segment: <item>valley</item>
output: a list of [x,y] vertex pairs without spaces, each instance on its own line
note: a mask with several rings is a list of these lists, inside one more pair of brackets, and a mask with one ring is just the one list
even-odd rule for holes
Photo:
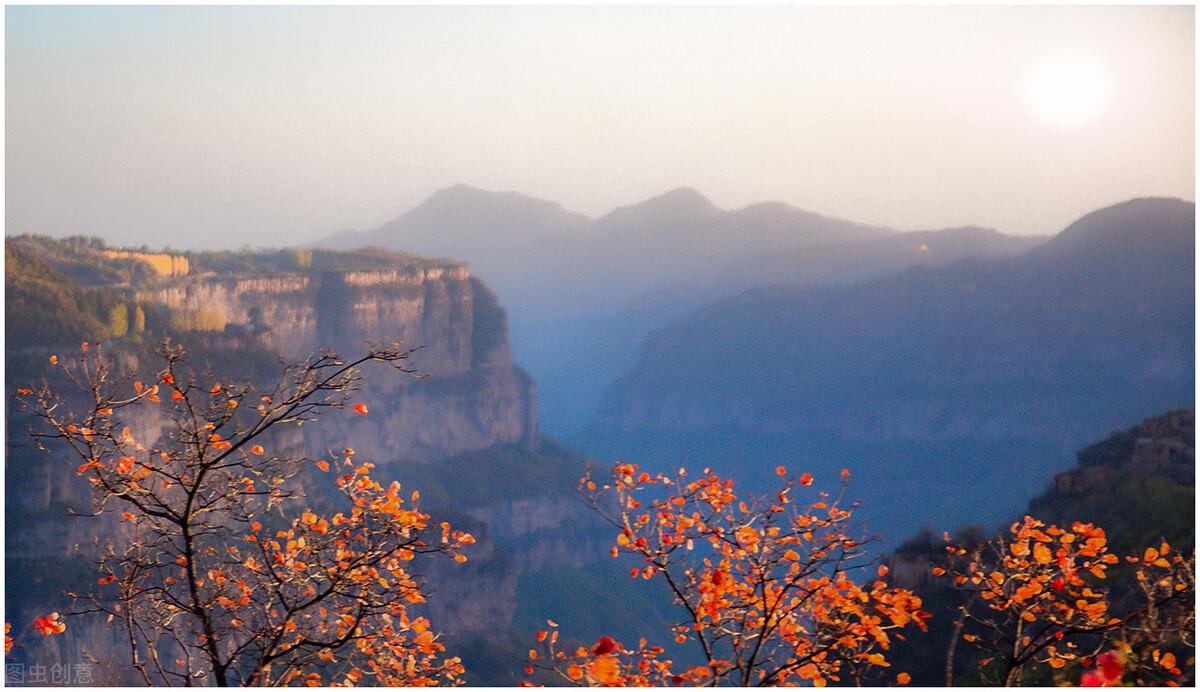
[[[1076,449],[1133,420],[1192,404],[1194,206],[1173,200],[1138,200],[1096,212],[1047,241],[974,229],[906,233],[851,224],[778,207],[722,212],[683,191],[595,222],[525,199],[457,188],[414,217],[428,224],[462,222],[471,243],[499,203],[550,218],[540,225],[510,221],[506,232],[556,235],[573,223],[577,241],[608,252],[605,266],[628,269],[628,282],[597,274],[565,280],[566,265],[550,256],[531,258],[515,242],[491,270],[513,293],[512,303],[474,263],[375,249],[138,254],[109,248],[98,239],[6,239],[9,386],[39,378],[46,356],[95,340],[129,365],[148,360],[157,341],[168,335],[186,344],[197,366],[252,380],[267,378],[279,361],[302,358],[327,345],[345,354],[397,338],[412,346],[411,373],[367,373],[361,392],[371,416],[335,415],[272,440],[280,449],[304,455],[351,445],[406,488],[419,488],[426,506],[479,538],[465,566],[429,566],[435,593],[425,610],[463,651],[471,682],[514,685],[529,632],[548,619],[573,623],[570,635],[585,643],[607,633],[630,639],[670,625],[669,597],[658,584],[633,580],[607,555],[613,537],[577,496],[580,475],[620,459],[656,469],[713,467],[754,491],[769,488],[776,464],[809,471],[824,485],[851,469],[850,495],[881,556],[924,527],[939,531],[1003,521],[1061,476]],[[10,408],[6,507],[9,611],[18,623],[86,577],[80,561],[122,529],[114,520],[67,517],[88,505],[86,485],[64,464],[35,451],[20,434],[30,423]],[[709,249],[673,263],[644,250],[641,265],[625,255],[626,237],[673,218],[679,235],[695,231]],[[98,652],[119,643],[90,626],[24,651],[23,656],[51,655],[42,648],[86,643]],[[394,246],[411,241],[423,252],[448,255],[453,246],[420,245],[401,224],[352,241]],[[559,381],[528,375],[510,330],[546,350],[531,371],[572,373]],[[744,217],[773,232],[738,250],[717,247]],[[557,440],[542,431],[549,406],[575,430]],[[308,473],[302,483],[318,506],[329,497],[328,481]],[[586,252],[563,242],[541,248],[549,254]],[[152,437],[161,421],[141,420],[139,430]],[[115,668],[101,672],[115,683],[126,678]],[[539,287],[546,282],[570,285],[561,293]]]

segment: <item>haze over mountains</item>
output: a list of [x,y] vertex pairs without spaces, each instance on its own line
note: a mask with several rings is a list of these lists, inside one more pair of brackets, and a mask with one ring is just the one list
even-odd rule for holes
[[[1054,467],[1046,463],[1132,419],[1192,404],[1194,385],[1195,206],[1179,200],[1141,198],[1089,214],[1046,243],[1018,257],[965,260],[943,267],[919,267],[857,285],[759,288],[717,302],[655,332],[645,342],[638,361],[605,395],[599,420],[575,441],[593,455],[619,454],[630,462],[689,458],[694,464],[733,464],[748,474],[764,474],[774,463],[797,464],[831,475],[844,465],[861,471],[868,512],[878,520],[887,515],[889,533],[928,522],[940,526],[973,507],[980,520],[995,520],[986,507],[1014,506],[1042,485]],[[923,508],[917,515],[899,510],[912,501]]]
[[[852,469],[849,495],[886,550],[925,524],[941,529],[1008,518],[1069,464],[1072,451],[1140,418],[1194,405],[1194,203],[1163,199],[1138,199],[1091,213],[1050,239],[1014,237],[979,228],[904,233],[828,219],[772,204],[721,212],[692,191],[677,191],[593,221],[523,196],[453,188],[397,223],[412,248],[440,256],[490,229],[489,248],[474,265],[386,252],[275,251],[154,254],[109,247],[97,239],[9,238],[5,244],[10,388],[39,378],[48,353],[76,349],[80,340],[104,339],[108,350],[147,362],[150,348],[168,333],[231,376],[270,374],[276,348],[295,356],[325,342],[352,351],[368,339],[399,337],[423,346],[413,363],[433,376],[418,382],[385,380],[367,385],[371,416],[335,417],[272,443],[294,451],[351,439],[386,471],[480,538],[470,563],[433,576],[446,586],[430,603],[430,614],[454,636],[478,682],[512,682],[530,633],[551,617],[574,623],[577,637],[636,637],[668,621],[660,609],[671,600],[608,558],[611,535],[581,504],[575,490],[584,465],[625,460],[657,469],[710,465],[753,490],[780,464],[814,473],[819,487],[834,488],[843,467]],[[86,488],[69,463],[44,457],[18,435],[9,437],[7,522],[11,529],[8,593],[23,622],[59,592],[93,580],[85,554],[90,540],[115,534],[119,521],[96,527],[68,519],[66,510],[86,506]],[[560,444],[539,434],[538,412],[586,427]],[[112,631],[72,627],[69,641],[108,642]],[[505,311],[526,340],[513,359],[505,339]],[[25,430],[24,421],[10,408],[9,430]],[[565,414],[560,402],[599,416]],[[320,499],[322,477],[314,473],[310,489]],[[519,365],[542,369],[530,379]]]
[[[165,337],[186,346],[185,370],[271,387],[284,360],[303,359],[329,345],[342,354],[361,354],[368,344],[400,339],[419,348],[407,362],[426,377],[416,379],[385,367],[366,368],[357,398],[370,403],[370,416],[342,411],[270,433],[261,440],[272,452],[312,459],[351,444],[391,479],[423,492],[429,511],[470,529],[479,540],[468,564],[450,566],[432,575],[440,593],[429,605],[431,617],[453,635],[477,674],[493,682],[516,683],[513,618],[548,603],[531,596],[520,602],[518,585],[554,583],[556,571],[579,568],[580,561],[607,555],[574,490],[585,465],[581,457],[538,435],[534,386],[511,359],[504,314],[494,294],[460,262],[413,257],[402,253],[310,251],[148,253],[108,247],[97,238],[7,237],[5,247],[7,396],[48,378],[63,395],[63,407],[80,410],[88,401],[48,367],[47,355],[78,353],[81,340],[114,358],[116,368],[139,368],[139,377],[154,377],[159,358],[153,352]],[[90,486],[61,445],[44,454],[29,438],[32,422],[19,404],[6,408],[7,617],[26,644],[13,652],[21,661],[58,659],[60,652],[86,649],[104,661],[94,670],[97,684],[137,684],[117,650],[115,629],[98,620],[71,626],[63,641],[24,637],[42,608],[96,581],[93,561],[109,540],[123,536],[128,524],[111,511],[92,521],[70,513],[90,508]],[[169,441],[173,429],[161,408],[116,413],[141,440]],[[298,483],[316,508],[337,498],[332,478],[310,464],[300,465]],[[502,648],[497,662],[486,661],[488,649]]]
[[592,219],[552,203],[509,192],[492,192],[461,185],[441,191],[414,209],[373,231],[339,233],[315,245],[336,248],[376,246],[464,260],[495,289],[509,315],[515,356],[538,383],[546,430],[560,436],[578,431],[595,413],[595,404],[606,386],[632,364],[644,334],[717,298],[752,287],[774,284],[844,283],[870,279],[912,266],[945,264],[967,257],[992,257],[1016,254],[1042,242],[1045,238],[1007,235],[981,228],[959,228],[907,233],[818,215],[780,202],[765,202],[734,210],[721,210],[693,188],[680,188]]
[[866,487],[887,488],[887,496],[865,497],[874,517],[894,516],[902,503],[918,498],[929,510],[889,528],[911,531],[922,521],[949,522],[971,508],[1011,507],[1030,496],[1076,447],[1130,420],[1193,404],[1194,203],[1165,199],[1137,199],[1089,214],[1053,237],[1010,236],[980,227],[905,232],[832,219],[773,202],[730,211],[719,209],[694,190],[682,188],[591,220],[549,202],[460,186],[442,192],[411,212],[371,233],[331,238],[330,244],[372,244],[461,257],[493,285],[510,316],[515,356],[537,383],[544,427],[590,455],[646,462],[736,464],[749,476],[784,462],[834,472],[847,465],[862,469]]

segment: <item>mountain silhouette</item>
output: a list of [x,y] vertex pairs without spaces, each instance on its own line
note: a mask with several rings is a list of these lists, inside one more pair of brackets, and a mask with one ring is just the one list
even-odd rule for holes
[[722,210],[694,188],[681,187],[592,219],[551,202],[508,192],[491,192],[460,184],[440,191],[407,213],[371,232],[334,235],[318,245],[341,248],[370,245],[464,260],[496,290],[508,312],[515,356],[539,383],[546,430],[563,435],[577,430],[593,415],[602,390],[635,360],[637,346],[650,329],[660,327],[719,297],[767,284],[800,285],[859,282],[918,265],[942,264],[966,257],[1001,256],[1020,252],[1043,239],[1009,236],[978,228],[909,233],[823,216],[780,202],[762,202],[734,210]]
[[1047,243],[1016,257],[964,260],[943,266],[921,266],[857,285],[778,286],[753,289],[708,305],[681,321],[654,331],[643,345],[636,365],[607,390],[597,422],[575,441],[589,453],[673,464],[681,455],[711,463],[767,465],[806,457],[828,472],[855,463],[881,475],[879,487],[906,488],[917,495],[903,500],[928,503],[931,518],[952,517],[967,501],[995,507],[994,493],[1009,493],[1013,502],[1022,502],[1045,481],[1046,463],[1125,422],[1171,408],[1192,406],[1194,386],[1194,204],[1166,199],[1133,201],[1089,214]]

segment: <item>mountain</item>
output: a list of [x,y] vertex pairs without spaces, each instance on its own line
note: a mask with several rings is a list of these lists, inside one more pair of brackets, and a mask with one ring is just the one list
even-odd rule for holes
[[[111,248],[98,239],[21,236],[6,241],[7,394],[47,375],[47,355],[77,352],[80,341],[98,342],[121,366],[154,363],[152,351],[166,333],[189,348],[187,366],[219,373],[229,381],[269,382],[280,371],[276,353],[293,360],[329,344],[348,354],[396,337],[419,347],[408,363],[429,376],[419,379],[367,367],[360,397],[371,405],[368,417],[333,410],[301,427],[273,432],[267,446],[281,454],[311,457],[352,444],[360,456],[377,464],[376,476],[422,492],[423,508],[476,536],[467,564],[421,565],[418,574],[429,579],[431,596],[425,610],[453,652],[464,657],[474,684],[516,684],[532,635],[551,616],[577,623],[573,635],[593,639],[611,631],[628,638],[662,623],[669,600],[628,579],[607,553],[612,533],[577,496],[578,482],[588,462],[580,455],[538,434],[534,386],[511,359],[504,312],[494,294],[459,261],[432,259],[377,249],[358,252],[321,251],[173,253]],[[90,508],[89,489],[67,454],[40,452],[26,434],[32,421],[11,405],[6,412],[6,616],[20,642],[9,661],[24,664],[63,659],[64,652],[86,650],[98,659],[94,672],[98,684],[132,684],[116,631],[99,620],[74,620],[64,637],[42,638],[29,630],[33,619],[96,581],[92,558],[128,528],[112,512],[95,518],[71,515]],[[297,479],[313,508],[332,511],[331,477],[302,464]],[[158,439],[167,420],[143,409],[127,422],[140,439]]]
[[336,234],[316,244],[322,247],[352,248],[373,245],[429,255],[462,258],[494,285],[510,306],[531,302],[531,308],[612,309],[645,288],[708,274],[733,258],[819,244],[849,242],[891,234],[890,230],[838,220],[801,211],[781,203],[764,203],[727,213],[693,188],[678,188],[635,204],[621,207],[594,220],[553,203],[510,192],[491,192],[462,184],[439,191],[410,211],[370,232]]
[[[1192,326],[1189,205],[1161,200],[1099,217],[1046,243],[973,228],[904,233],[828,219],[774,203],[724,212],[693,190],[681,189],[592,221],[530,198],[461,187],[436,196],[397,231],[430,243],[497,229],[492,245],[515,267],[498,277],[526,291],[515,304],[479,277],[486,255],[472,264],[380,249],[172,254],[110,247],[94,239],[9,238],[6,244],[6,368],[11,389],[40,377],[47,355],[100,339],[123,359],[145,362],[161,335],[175,334],[190,347],[195,363],[237,378],[265,378],[278,367],[274,350],[293,358],[328,343],[346,351],[398,336],[422,347],[410,361],[429,378],[370,376],[365,393],[371,416],[332,415],[271,440],[271,448],[303,455],[348,443],[378,463],[378,475],[421,491],[425,508],[476,535],[469,563],[435,568],[428,612],[452,652],[464,655],[475,684],[514,684],[533,633],[549,618],[571,624],[568,647],[611,633],[624,641],[667,631],[671,597],[659,582],[627,579],[627,566],[607,556],[613,533],[579,501],[576,485],[588,459],[542,435],[537,391],[512,354],[540,354],[539,368],[566,367],[569,375],[556,383],[562,400],[580,402],[634,361],[641,333],[651,332],[635,370],[609,391],[602,418],[579,440],[606,465],[614,456],[651,465],[715,466],[753,488],[779,462],[832,476],[848,465],[871,527],[894,541],[926,523],[942,527],[1003,517],[1043,486],[1074,440],[1135,410],[1162,410],[1162,399],[1190,401]],[[68,517],[68,509],[87,509],[86,490],[64,460],[36,452],[23,436],[27,422],[9,407],[6,479],[7,601],[16,636],[30,647],[13,653],[19,662],[57,660],[83,642],[102,660],[118,660],[120,644],[103,624],[71,627],[63,638],[24,637],[35,613],[93,579],[90,552],[121,531],[120,521]],[[327,496],[328,476],[310,471],[299,478],[318,510]],[[1062,492],[1103,487],[1112,477],[1100,476],[1097,486],[1063,481]],[[691,301],[722,298],[682,321]],[[105,685],[129,682],[101,666]],[[647,260],[675,246],[680,259]],[[575,223],[560,246],[561,223]],[[427,244],[425,255],[454,254]]]
[[651,329],[666,324],[715,299],[753,287],[772,284],[797,285],[858,282],[919,265],[947,263],[965,257],[990,257],[1018,254],[1043,239],[1008,236],[979,228],[910,233],[818,215],[780,202],[764,202],[733,210],[722,210],[693,188],[679,188],[591,219],[553,203],[512,193],[491,192],[460,185],[439,192],[413,210],[371,232],[334,235],[316,245],[341,248],[371,245],[466,260],[505,299],[515,356],[539,384],[544,405],[543,425],[556,435],[573,433],[595,414],[595,406],[605,387],[634,362],[637,345]]
[[371,245],[403,243],[414,252],[436,255],[462,257],[461,253],[452,252],[468,243],[471,251],[483,256],[485,246],[490,250],[529,244],[557,238],[564,231],[586,225],[589,220],[586,216],[566,210],[555,203],[526,196],[513,192],[493,192],[465,185],[456,185],[439,191],[413,209],[375,230],[367,233],[345,232],[333,236],[321,244],[326,246],[358,247]]
[[1072,224],[1039,249],[1036,254],[1067,259],[1071,257],[1090,262],[1110,260],[1129,261],[1152,261],[1161,256],[1178,251],[1195,241],[1194,205],[1174,199],[1154,198],[1135,199],[1090,213]]
[[438,257],[453,257],[467,262],[509,302],[523,303],[536,300],[544,279],[559,280],[562,276],[557,261],[574,245],[581,242],[590,221],[588,217],[565,209],[558,204],[510,192],[492,192],[464,185],[458,185],[437,192],[418,206],[373,231],[337,234],[316,244],[321,247],[350,248],[374,246]]
[[[532,380],[512,363],[505,314],[494,294],[459,261],[430,259],[378,249],[356,252],[309,251],[272,253],[192,253],[185,255],[142,253],[28,237],[8,239],[9,289],[16,300],[8,303],[9,348],[20,353],[62,347],[68,333],[92,340],[117,337],[116,346],[141,348],[169,333],[206,352],[224,354],[241,347],[265,353],[279,351],[287,359],[301,359],[327,346],[345,354],[362,351],[369,344],[398,340],[422,348],[410,359],[414,367],[434,375],[424,381],[390,378],[387,385],[369,383],[367,394],[382,402],[373,409],[385,423],[386,436],[373,435],[364,452],[384,451],[414,460],[437,458],[494,444],[536,439],[538,430]],[[110,276],[95,272],[86,284],[65,277],[82,275],[81,266],[107,267]],[[148,319],[144,334],[126,333],[137,309]],[[63,314],[64,303],[80,304],[84,295],[96,304],[89,314],[82,308]],[[118,335],[109,326],[115,307],[124,326]],[[163,275],[152,267],[175,260],[176,266]],[[140,264],[144,274],[129,273]],[[47,289],[44,276],[56,285]]]
[[[1192,406],[1194,382],[1194,205],[1177,200],[1139,200],[1090,214],[1044,246],[1015,257],[965,260],[944,266],[915,267],[893,276],[849,286],[773,287],[752,290],[712,304],[646,338],[636,365],[607,390],[597,421],[574,442],[593,455],[673,465],[684,460],[761,476],[776,463],[811,464],[815,472],[834,473],[843,466],[861,470],[867,516],[894,538],[915,529],[914,521],[950,527],[969,511],[987,521],[1036,492],[1056,465],[1045,465],[1124,421],[1171,407]],[[924,508],[919,519],[905,509],[915,504]],[[908,515],[907,523],[882,518]]]

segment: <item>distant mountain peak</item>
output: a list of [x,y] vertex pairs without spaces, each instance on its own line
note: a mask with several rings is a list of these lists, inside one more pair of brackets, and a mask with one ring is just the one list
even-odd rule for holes
[[435,206],[439,207],[446,206],[455,207],[464,206],[469,207],[477,205],[498,205],[532,207],[559,210],[569,214],[559,203],[526,195],[513,191],[495,191],[460,183],[436,191],[416,208]]
[[668,208],[682,210],[687,209],[708,212],[716,212],[721,211],[710,199],[693,187],[678,187],[644,201],[637,206]]
[[1133,199],[1088,213],[1073,223],[1043,246],[1046,254],[1068,253],[1095,254],[1128,253],[1167,248],[1174,246],[1191,256],[1195,235],[1195,204],[1178,198],[1153,197]]
[[801,228],[836,227],[842,232],[850,232],[851,236],[876,237],[897,232],[893,228],[854,222],[799,208],[786,202],[775,200],[768,200],[747,205],[730,212],[731,218],[740,220],[739,222],[756,228],[765,229],[777,228],[785,231]]
[[[474,227],[493,226],[506,229],[525,229],[574,228],[590,222],[589,217],[565,208],[557,202],[537,198],[511,191],[493,191],[465,184],[457,184],[437,191],[421,203],[396,219],[369,233],[368,237],[387,245],[389,237],[408,237],[421,248],[421,238],[436,230],[437,235],[459,233]],[[462,254],[461,249],[450,246],[436,248],[436,254]]]
[[710,200],[696,189],[689,187],[679,187],[639,202],[616,208],[601,220],[626,222],[631,218],[643,218],[647,221],[656,223],[668,219],[681,220],[715,216],[722,211]]
[[755,202],[735,210],[736,213],[749,214],[794,213],[798,213],[809,214],[815,216],[821,216],[818,214],[800,209],[789,203],[777,200],[767,200],[765,201]]
[[431,197],[485,194],[493,194],[493,192],[482,188],[464,183],[459,183],[437,190]]

